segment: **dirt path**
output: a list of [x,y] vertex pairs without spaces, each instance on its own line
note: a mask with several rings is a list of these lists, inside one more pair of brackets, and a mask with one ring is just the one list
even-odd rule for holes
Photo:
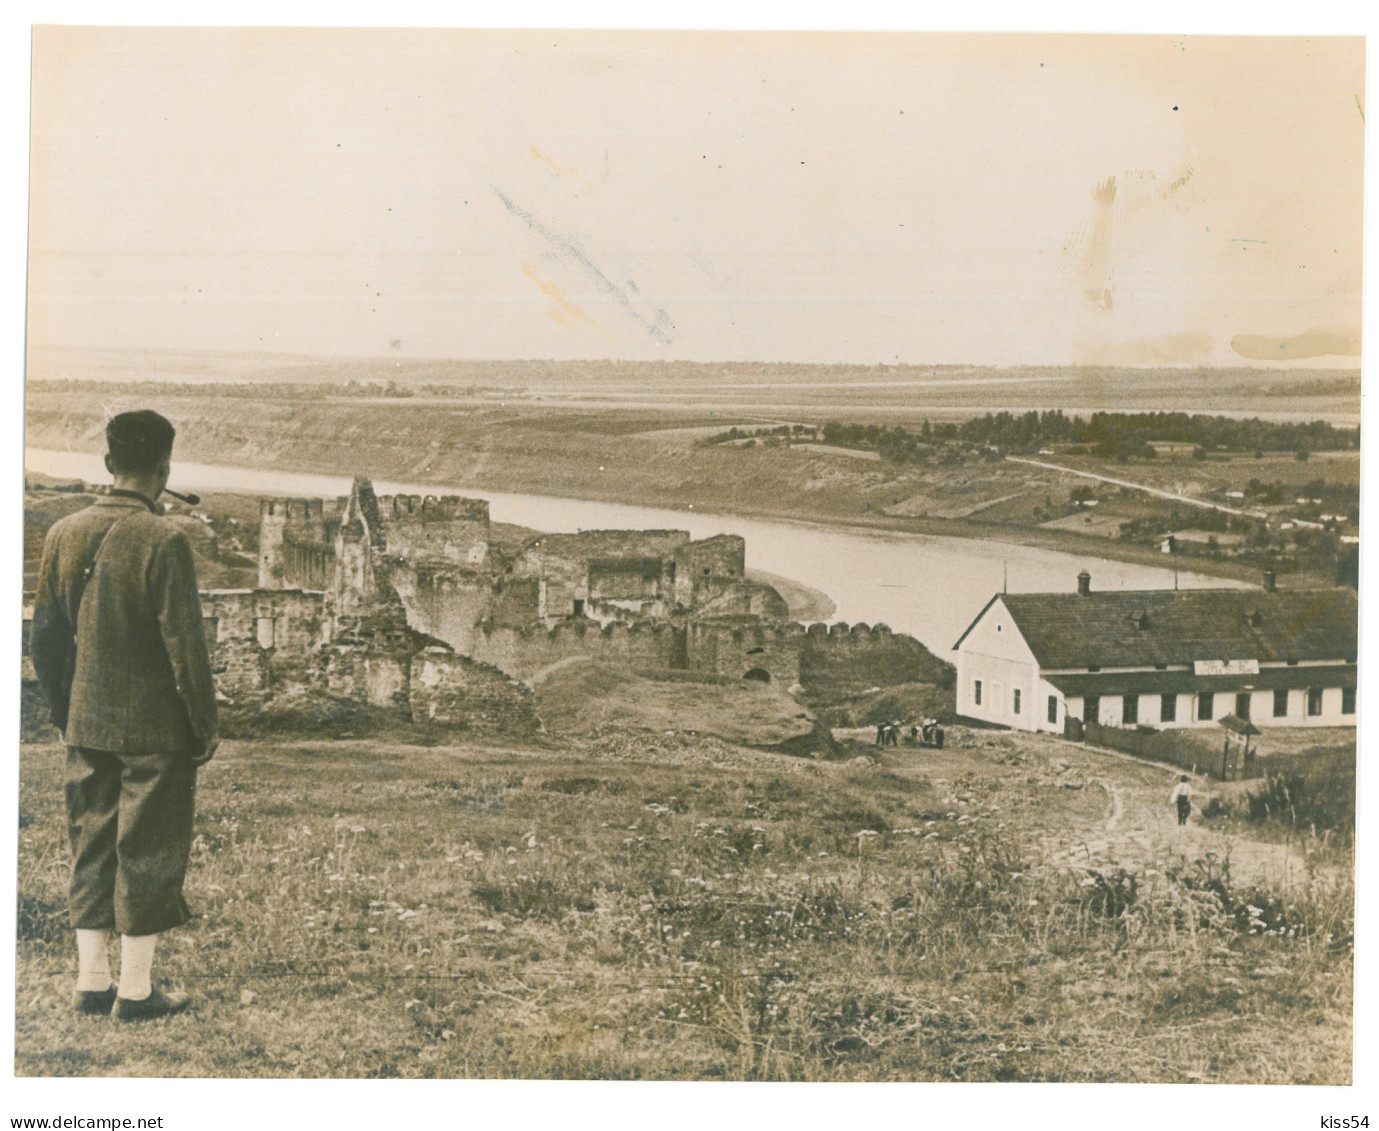
[[1210,853],[1230,862],[1232,874],[1241,881],[1286,888],[1305,880],[1307,874],[1303,854],[1297,845],[1223,834],[1201,824],[1200,809],[1214,789],[1210,779],[1189,776],[1194,798],[1194,811],[1186,826],[1179,826],[1168,797],[1178,773],[1174,770],[1101,750],[1042,736],[1035,740],[1058,760],[1089,775],[1088,787],[1103,790],[1106,802],[1103,820],[1080,828],[1061,830],[1054,835],[1050,859],[1055,865],[1092,867],[1107,864],[1134,866],[1204,858]]
[[1264,517],[1262,512],[1233,507],[1131,481],[1024,457],[1006,456],[1008,462],[1032,466],[1135,490],[1154,496],[1204,509],[1214,510],[1236,516]]

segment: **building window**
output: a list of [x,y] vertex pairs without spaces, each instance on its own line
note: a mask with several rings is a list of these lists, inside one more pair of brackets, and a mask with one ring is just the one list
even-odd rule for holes
[[1100,719],[1100,696],[1087,696],[1085,699],[1085,721],[1091,723],[1099,723]]
[[1123,725],[1136,725],[1138,721],[1138,696],[1127,694],[1123,698],[1122,721]]
[[1022,690],[1018,688],[1014,688],[1012,694],[1013,694],[1012,709],[1014,714],[1018,715],[1021,713],[1022,699]]
[[1161,697],[1160,714],[1160,722],[1176,722],[1176,706],[1177,698],[1176,694],[1163,694]]
[[1342,688],[1342,714],[1347,715],[1353,715],[1356,711],[1356,689],[1352,687]]
[[1317,688],[1307,690],[1307,713],[1310,718],[1322,715],[1323,699],[1323,689]]
[[1273,694],[1273,717],[1278,718],[1286,717],[1288,713],[1288,696],[1289,694],[1287,689],[1276,689]]
[[256,617],[256,635],[259,646],[265,649],[274,648],[274,617]]
[[1236,694],[1235,699],[1235,712],[1236,716],[1247,721],[1250,717],[1251,702],[1252,696],[1250,692],[1241,692]]
[[1058,700],[1056,695],[1049,695],[1047,705],[1047,714],[1048,722],[1056,725],[1058,720]]
[[981,680],[974,680],[974,704],[978,706],[982,706],[982,701],[983,689]]
[[1197,717],[1199,721],[1211,721],[1214,716],[1214,694],[1210,692],[1204,692],[1199,694],[1198,699],[1198,708]]

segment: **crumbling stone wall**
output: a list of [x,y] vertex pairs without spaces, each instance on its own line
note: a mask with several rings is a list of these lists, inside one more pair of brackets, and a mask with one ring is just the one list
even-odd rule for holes
[[303,550],[307,546],[330,553],[335,530],[328,528],[330,518],[321,499],[293,498],[261,498],[260,503],[259,563],[258,587],[262,589],[279,588],[325,588],[325,581],[316,582],[318,576],[328,579],[333,571],[327,562],[316,560],[317,555],[309,555]]
[[800,682],[800,657],[806,631],[800,624],[764,625],[753,617],[723,617],[691,622],[688,629],[688,659],[690,669],[737,678],[753,672],[756,679],[762,671],[768,673],[770,681],[788,688]]
[[540,583],[537,577],[520,577],[509,574],[498,577],[495,581],[493,593],[486,618],[489,624],[495,627],[520,627],[534,624],[539,617]]
[[674,553],[674,594],[676,602],[687,608],[707,601],[717,596],[734,583],[742,580],[745,569],[745,539],[735,535],[721,535],[683,544]]
[[283,536],[280,549],[281,575],[286,586],[321,591],[329,588],[334,576],[335,547],[333,542],[310,539],[288,529]]
[[[389,565],[390,582],[406,609],[408,623],[418,631],[442,641],[462,653],[471,653],[479,623],[490,616],[495,600],[495,580],[485,572],[454,566],[417,566],[405,561],[391,561]],[[529,620],[535,620],[535,585]]]
[[203,620],[218,691],[232,703],[267,692],[270,688],[307,680],[311,651],[328,639],[329,625],[322,593],[279,589],[275,590],[215,590],[201,593]]
[[772,586],[743,580],[726,585],[718,595],[699,604],[696,609],[697,614],[705,617],[728,616],[751,616],[773,622],[784,622],[789,620],[789,605]]
[[379,500],[387,555],[417,563],[443,563],[474,566],[482,565],[487,558],[490,528],[489,505],[487,501],[456,496],[388,496]]
[[541,729],[534,696],[530,689],[499,670],[443,648],[431,647],[413,655],[410,662],[409,703],[412,720],[419,724],[443,724],[461,730],[510,737],[530,735]]
[[546,666],[571,657],[582,656],[638,672],[663,671],[673,667],[676,630],[668,623],[610,624],[602,627],[586,621],[560,623],[550,630],[540,626],[521,628],[484,627],[476,637],[473,657],[519,679],[528,680]]
[[367,644],[337,644],[321,649],[317,656],[314,675],[316,684],[330,696],[366,704],[371,707],[410,714],[409,697],[409,657],[405,654],[377,653]]
[[[602,530],[565,534],[544,534],[527,545],[514,561],[514,574],[540,578],[539,615],[545,621],[567,618],[586,612],[591,595],[591,572],[597,576],[600,589],[608,592],[600,601],[604,605],[631,586],[638,601],[652,601],[666,594],[673,583],[669,565],[677,548],[690,542],[687,531],[647,530]],[[633,563],[624,568],[620,563]]]
[[851,626],[842,623],[831,626],[810,625],[801,655],[800,681],[810,692],[828,697],[855,694],[872,687],[921,682],[944,686],[952,682],[953,668],[936,657],[915,638],[902,634],[895,634],[885,625],[868,626],[862,622]]

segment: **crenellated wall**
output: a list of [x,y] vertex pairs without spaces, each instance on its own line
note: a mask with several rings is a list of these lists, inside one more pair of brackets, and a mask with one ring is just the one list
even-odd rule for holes
[[[329,520],[322,499],[272,497],[260,499],[259,588],[324,588],[324,584],[310,586],[297,571],[302,558],[284,553],[288,542],[298,546],[310,545],[328,549],[333,541],[333,530],[327,530]],[[325,576],[329,578],[331,572],[328,566],[321,566]]]
[[917,640],[907,635],[893,633],[883,623],[872,627],[860,622],[854,625],[836,624],[823,631],[820,625],[812,625],[807,634],[807,646],[801,654],[801,681],[805,686],[822,694],[837,695],[857,694],[871,687],[917,682],[944,686],[951,685],[954,669],[935,656]]
[[549,665],[578,656],[648,674],[680,669],[736,678],[765,671],[771,681],[789,687],[798,683],[809,689],[839,686],[862,688],[909,682],[938,682],[944,667],[916,639],[892,633],[886,626],[846,625],[804,627],[796,622],[768,624],[749,616],[690,620],[682,626],[663,621],[604,625],[580,621],[562,622],[551,629],[484,626],[475,634],[473,657],[526,681]]
[[487,558],[490,529],[489,505],[487,501],[456,496],[399,496],[379,498],[387,555],[416,563],[444,563],[475,566],[482,565]]
[[[315,680],[335,694],[363,695],[372,704],[397,703],[411,692],[403,663],[387,658],[408,651],[384,644],[376,632],[383,606],[391,607],[396,629],[411,629],[518,679],[529,679],[547,666],[574,657],[585,657],[646,674],[675,670],[760,679],[835,695],[904,682],[939,682],[946,668],[912,638],[894,636],[885,626],[788,624],[788,605],[773,588],[745,580],[745,539],[726,534],[695,541],[683,530],[603,530],[533,536],[512,559],[490,560],[488,502],[452,496],[376,496],[369,481],[358,478],[335,519],[315,500],[263,500],[261,572],[279,591],[286,582],[329,590],[327,624],[337,627],[333,651],[318,653]],[[261,627],[270,614],[256,614],[249,633],[242,624],[231,633],[239,643],[223,649],[223,670],[233,686],[268,687],[295,653],[244,644],[250,635],[292,630]],[[363,646],[356,637],[365,622],[376,635]]]
[[516,628],[484,626],[476,636],[473,658],[491,665],[519,679],[528,680],[543,668],[559,661],[579,656],[638,671],[662,671],[674,666],[676,629],[667,622],[599,625],[588,621],[569,621],[547,629],[539,625]]
[[806,637],[805,629],[800,624],[763,624],[753,617],[726,617],[691,622],[688,627],[688,661],[690,669],[733,677],[765,671],[772,681],[788,688],[800,682],[800,656]]

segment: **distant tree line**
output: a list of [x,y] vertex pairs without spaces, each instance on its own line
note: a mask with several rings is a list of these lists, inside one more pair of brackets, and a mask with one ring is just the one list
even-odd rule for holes
[[183,396],[289,401],[308,399],[319,400],[322,396],[372,398],[434,398],[504,394],[511,394],[514,390],[508,387],[434,384],[403,384],[396,381],[348,381],[337,383],[322,381],[311,383],[283,381],[213,381],[201,382],[143,381],[115,383],[95,380],[59,380],[31,382],[32,389],[108,396],[113,392],[129,397],[164,398]]
[[709,443],[723,443],[758,437],[806,442],[812,441],[873,451],[895,462],[924,461],[934,446],[958,443],[1006,452],[1032,452],[1057,445],[1080,445],[1105,458],[1154,458],[1153,442],[1175,442],[1193,445],[1202,452],[1324,451],[1355,450],[1359,447],[1359,428],[1339,428],[1325,421],[1279,422],[1185,413],[1093,413],[1090,417],[1070,416],[1059,410],[991,413],[958,423],[924,421],[918,428],[872,424],[849,424],[831,421],[821,426],[787,425],[758,429],[731,429],[710,438]]

